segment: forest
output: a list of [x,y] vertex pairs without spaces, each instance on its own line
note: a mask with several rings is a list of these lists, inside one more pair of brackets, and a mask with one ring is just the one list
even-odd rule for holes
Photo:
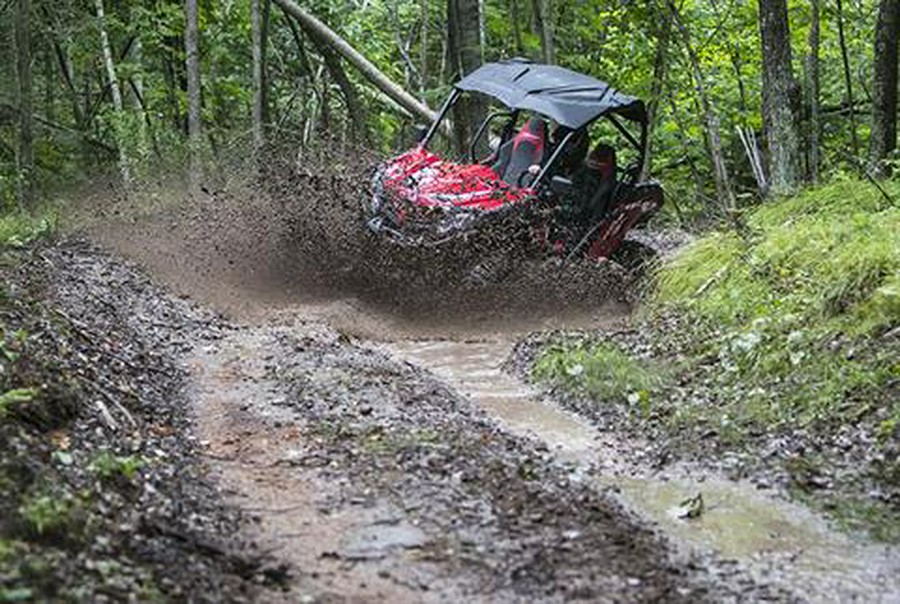
[[[379,151],[395,150],[410,141],[412,125],[423,120],[408,100],[436,109],[454,82],[484,62],[517,56],[557,64],[598,77],[647,102],[652,128],[650,139],[653,174],[664,181],[671,207],[684,221],[724,217],[771,194],[784,194],[844,175],[879,178],[889,174],[896,142],[898,8],[891,0],[781,1],[684,0],[679,2],[474,0],[314,3],[300,7],[290,0],[251,2],[73,2],[53,3],[10,0],[4,3],[2,38],[0,197],[4,209],[26,208],[66,187],[118,166],[120,185],[189,164],[195,173],[231,150],[291,136],[306,144],[324,136],[365,141]],[[350,62],[338,38],[370,64],[368,71]],[[328,36],[301,15],[324,23]]]

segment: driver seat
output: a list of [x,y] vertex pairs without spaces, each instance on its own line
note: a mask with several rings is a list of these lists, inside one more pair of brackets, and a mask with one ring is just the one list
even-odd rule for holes
[[510,185],[517,186],[521,177],[531,165],[542,163],[545,147],[546,124],[542,119],[529,118],[523,125],[517,134],[507,145],[510,145],[509,156],[505,166],[501,165],[497,167],[502,169],[502,175],[498,168],[497,172],[501,175],[501,179]]

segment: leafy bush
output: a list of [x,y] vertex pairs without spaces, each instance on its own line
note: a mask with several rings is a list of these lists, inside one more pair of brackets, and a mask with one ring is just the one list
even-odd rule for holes
[[118,456],[108,452],[103,452],[96,456],[88,468],[102,479],[107,480],[114,479],[118,477],[122,477],[129,481],[133,480],[137,474],[138,470],[145,465],[145,460],[139,456]]
[[52,214],[45,214],[38,217],[18,212],[13,212],[0,217],[0,248],[19,247],[37,239],[51,235],[56,229],[56,216]]

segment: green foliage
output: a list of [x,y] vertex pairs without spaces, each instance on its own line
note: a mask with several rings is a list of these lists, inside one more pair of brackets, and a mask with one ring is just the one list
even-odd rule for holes
[[121,477],[128,481],[132,481],[136,477],[138,470],[144,466],[146,462],[144,458],[140,456],[117,456],[110,452],[105,451],[94,458],[89,466],[89,470],[104,480],[109,480]]
[[37,492],[29,495],[24,498],[19,508],[19,513],[31,531],[40,536],[59,535],[63,534],[70,529],[73,521],[73,512],[76,507],[74,500],[70,495],[45,492]]
[[2,418],[17,404],[31,402],[38,393],[37,389],[29,388],[12,389],[0,394],[0,418]]
[[536,379],[549,382],[567,389],[585,393],[601,401],[612,403],[627,403],[637,408],[645,416],[649,414],[651,394],[658,391],[666,382],[667,374],[657,363],[635,360],[612,343],[606,342],[592,343],[577,341],[549,346],[541,352],[533,367],[533,375]]
[[8,247],[21,247],[35,240],[50,236],[57,230],[57,219],[55,214],[46,214],[38,216],[17,212],[13,212],[5,215],[0,215],[0,249]]

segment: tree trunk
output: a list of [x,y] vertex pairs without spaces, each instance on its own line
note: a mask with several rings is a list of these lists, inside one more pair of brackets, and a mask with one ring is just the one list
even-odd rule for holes
[[533,12],[535,18],[540,39],[542,58],[543,62],[549,64],[555,64],[555,46],[552,16],[552,11],[551,0],[532,0]]
[[265,141],[265,125],[267,121],[267,112],[266,43],[267,17],[269,0],[251,0],[252,57],[253,67],[253,103],[252,118],[254,149],[258,150],[262,147]]
[[[150,119],[145,102],[145,91],[143,73],[144,73],[143,56],[143,46],[140,32],[138,32],[135,37],[132,47],[132,58],[137,67],[132,79],[134,103],[135,108],[141,117],[138,128],[139,147],[142,153],[147,145],[147,130],[149,126]],[[132,11],[132,19],[137,21],[136,11]]]
[[664,11],[665,15],[661,15],[662,21],[656,32],[656,45],[653,74],[650,97],[647,104],[648,134],[644,151],[644,160],[641,170],[641,175],[639,180],[644,181],[649,175],[650,171],[652,134],[656,126],[659,107],[666,79],[668,56],[669,32],[672,25],[671,11]]
[[852,82],[852,76],[849,62],[849,58],[844,31],[844,22],[843,5],[842,0],[837,0],[836,4],[839,39],[843,65],[843,71],[847,101],[849,108],[849,118],[851,134],[852,149],[854,158],[858,157],[859,153],[859,144],[857,132],[856,119]]
[[186,24],[184,38],[185,45],[188,107],[188,140],[190,157],[189,180],[192,192],[196,192],[202,180],[202,171],[201,149],[202,145],[201,96],[201,87],[199,57],[199,47],[198,11],[197,0],[185,0],[185,10]]
[[796,191],[801,181],[800,154],[800,142],[797,124],[796,109],[799,89],[793,74],[789,27],[786,0],[761,0],[759,6],[759,18],[762,48],[763,117],[769,152],[770,192],[779,195],[789,194]]
[[15,18],[15,36],[18,108],[18,119],[17,180],[17,194],[20,211],[30,207],[33,197],[34,169],[34,158],[32,120],[31,30],[31,0],[18,0]]
[[368,124],[366,116],[367,112],[360,100],[355,87],[346,74],[341,63],[341,58],[332,50],[327,41],[313,30],[304,27],[304,32],[313,42],[324,60],[326,68],[340,89],[347,108],[348,116],[355,126],[354,139],[369,142]]
[[897,144],[898,57],[898,35],[900,35],[900,0],[881,0],[875,33],[875,58],[873,82],[873,102],[869,154],[870,168],[874,175],[882,177],[889,175],[890,170],[885,161],[895,149]]
[[510,28],[512,32],[513,52],[513,56],[521,56],[523,53],[523,46],[521,30],[519,19],[519,15],[518,0],[509,0],[509,7]]
[[95,0],[95,7],[99,25],[102,51],[116,118],[114,129],[116,136],[116,141],[119,152],[119,164],[121,177],[126,188],[130,185],[131,180],[128,156],[125,146],[125,142],[123,134],[124,122],[124,111],[120,85],[115,68],[115,64],[106,26],[103,0]]
[[691,41],[690,33],[682,21],[679,12],[672,0],[668,0],[668,4],[671,15],[682,36],[682,41],[689,57],[697,89],[706,128],[706,136],[710,157],[714,171],[714,178],[718,200],[724,207],[729,217],[733,222],[737,230],[741,230],[736,209],[735,199],[722,150],[719,118],[714,109],[706,90],[705,76],[702,71],[699,59]]
[[428,62],[427,63],[428,43],[429,17],[429,0],[421,0],[421,8],[422,14],[421,19],[420,42],[419,73],[419,92],[420,100],[424,103],[426,102],[425,95],[427,88]]
[[274,0],[278,5],[303,25],[304,29],[315,32],[351,64],[358,69],[365,78],[400,105],[421,119],[431,122],[436,118],[436,114],[423,104],[388,78],[369,61],[354,49],[342,38],[291,0]]
[[[448,0],[447,9],[448,51],[448,62],[450,66],[450,81],[454,82],[480,67],[482,63],[482,54],[480,46],[479,21],[479,0]],[[461,153],[467,150],[476,130],[480,125],[486,113],[486,106],[476,97],[468,95],[459,99],[454,108],[454,132],[457,149]]]
[[808,40],[808,53],[805,63],[807,104],[809,108],[808,135],[807,139],[808,149],[807,159],[809,179],[814,183],[818,182],[819,176],[821,133],[820,98],[820,67],[819,63],[820,43],[820,0],[810,0],[811,21]]

